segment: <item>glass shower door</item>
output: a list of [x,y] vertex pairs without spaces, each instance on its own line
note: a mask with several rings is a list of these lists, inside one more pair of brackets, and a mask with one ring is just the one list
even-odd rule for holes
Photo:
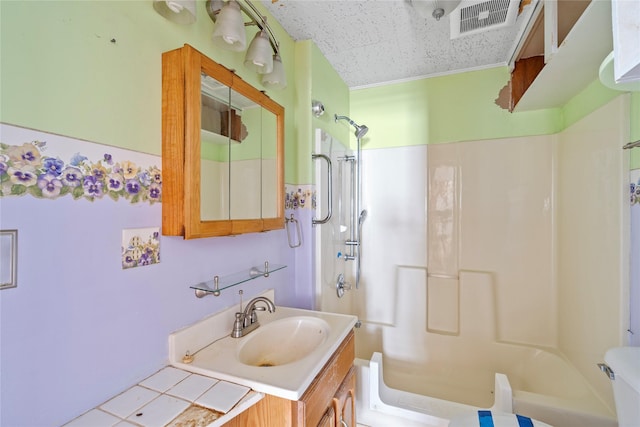
[[[351,305],[352,293],[348,289],[354,282],[354,262],[346,262],[347,249],[345,242],[349,240],[351,223],[351,212],[352,174],[354,170],[354,156],[352,151],[348,149],[339,141],[321,129],[316,129],[315,136],[315,153],[327,155],[331,161],[332,169],[331,180],[332,216],[327,223],[314,225],[315,246],[316,308],[320,310],[347,314],[351,314]],[[314,162],[315,170],[316,198],[316,218],[324,218],[329,208],[328,173],[328,168],[322,161]],[[341,280],[344,284],[343,296],[339,297],[338,284]]]

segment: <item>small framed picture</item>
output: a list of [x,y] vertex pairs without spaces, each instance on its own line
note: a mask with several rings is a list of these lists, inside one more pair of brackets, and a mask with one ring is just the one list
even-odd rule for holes
[[0,289],[17,287],[17,230],[0,230]]

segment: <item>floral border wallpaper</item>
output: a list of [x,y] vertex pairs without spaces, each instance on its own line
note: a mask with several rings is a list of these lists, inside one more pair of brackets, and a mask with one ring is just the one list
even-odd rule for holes
[[301,185],[287,184],[285,187],[285,209],[316,209],[316,192],[313,185]]
[[[131,150],[11,125],[0,123],[0,199],[27,195],[40,199],[59,199],[63,197],[88,200],[107,199],[133,204],[153,204],[162,202],[162,174],[157,165],[161,157]],[[123,270],[160,263],[160,227],[122,229],[122,245],[118,254]]]
[[47,142],[35,140],[18,145],[0,144],[0,197],[9,196],[18,196],[29,194],[38,198],[54,199],[63,196],[70,195],[75,199],[83,198],[92,201],[106,196],[116,201],[121,197],[132,203],[143,202],[153,203],[161,201],[162,191],[162,178],[160,169],[154,166],[145,169],[128,160],[115,161],[110,153],[105,153],[100,160],[89,160],[87,156],[76,153],[66,162],[54,155],[46,156]]
[[[145,202],[151,204],[162,201],[162,176],[160,168],[151,164],[158,161],[157,157],[150,155],[116,147],[103,145],[0,123],[2,139],[0,143],[0,197],[31,195],[38,198],[53,199],[65,196],[92,201],[109,198],[117,201],[123,199],[132,203]],[[316,209],[316,197],[315,186],[287,184],[285,190],[285,209]]]

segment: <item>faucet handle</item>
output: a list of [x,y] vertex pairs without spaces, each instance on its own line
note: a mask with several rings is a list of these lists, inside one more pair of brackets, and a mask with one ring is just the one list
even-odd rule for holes
[[236,312],[235,314],[235,318],[232,330],[231,337],[236,338],[241,337],[244,325],[244,313],[240,312]]

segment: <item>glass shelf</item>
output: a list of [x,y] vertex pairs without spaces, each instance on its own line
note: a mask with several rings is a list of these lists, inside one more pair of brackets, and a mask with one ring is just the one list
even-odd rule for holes
[[255,266],[245,270],[225,276],[215,276],[213,280],[199,283],[190,287],[191,289],[195,289],[196,296],[200,298],[210,294],[217,296],[220,295],[220,291],[224,290],[260,277],[267,277],[274,272],[286,268],[286,265],[272,264],[265,262],[264,266],[260,267]]

